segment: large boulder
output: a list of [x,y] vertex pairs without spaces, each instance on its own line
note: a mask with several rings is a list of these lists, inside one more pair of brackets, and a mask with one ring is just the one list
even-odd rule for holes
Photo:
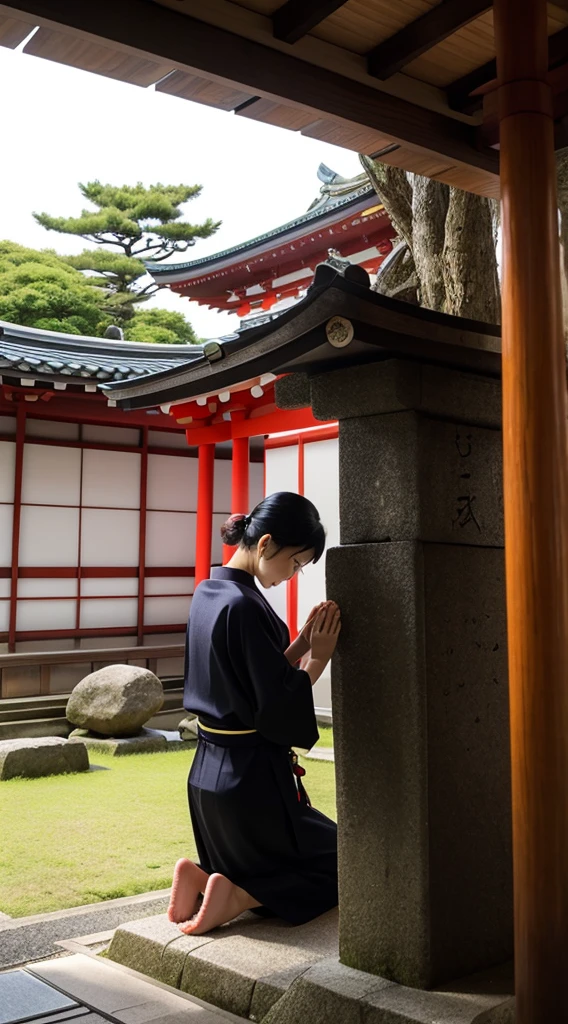
[[163,688],[159,679],[149,670],[133,666],[117,664],[105,667],[85,677],[73,690],[67,705],[66,716],[71,723],[81,728],[91,730],[101,735],[117,737],[135,735],[148,720],[162,708],[164,697]]
[[88,771],[90,766],[86,746],[82,743],[69,744],[65,739],[58,737],[39,737],[35,738],[23,738],[0,741],[0,781],[18,777],[35,778],[39,777],[84,771]]

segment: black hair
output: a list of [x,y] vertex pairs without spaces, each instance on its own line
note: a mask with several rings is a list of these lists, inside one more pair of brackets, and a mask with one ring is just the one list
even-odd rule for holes
[[325,532],[316,507],[306,498],[293,492],[284,492],[270,494],[258,504],[249,515],[241,514],[233,515],[221,526],[221,535],[224,543],[230,546],[239,545],[247,549],[254,548],[263,535],[270,534],[278,549],[289,547],[296,548],[300,552],[314,550],[314,563],[320,559],[325,547]]

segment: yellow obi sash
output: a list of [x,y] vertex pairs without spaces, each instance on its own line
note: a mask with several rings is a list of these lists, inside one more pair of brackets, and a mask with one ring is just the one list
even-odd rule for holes
[[225,730],[217,729],[206,726],[198,719],[197,724],[200,729],[206,732],[222,735],[243,735],[256,733],[257,729],[237,730]]

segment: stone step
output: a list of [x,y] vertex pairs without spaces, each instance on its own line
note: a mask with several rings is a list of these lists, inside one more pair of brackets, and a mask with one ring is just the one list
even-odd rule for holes
[[[61,695],[0,701],[0,739],[6,739],[54,735],[59,736],[67,736],[73,727],[64,718],[69,694]],[[164,703],[160,712],[152,717],[147,725],[151,728],[174,729],[185,714],[183,707],[183,690],[179,686],[179,679],[165,680],[164,693]]]
[[193,937],[184,935],[163,914],[121,925],[116,931],[107,955],[115,961],[238,1015],[260,1021],[286,991],[295,979],[320,960],[338,955],[338,912],[334,910],[305,925],[293,926],[275,918],[266,919],[249,912],[234,921],[205,935]]
[[514,1024],[513,972],[510,964],[439,987],[436,991],[419,991],[341,964],[338,959],[338,911],[332,911],[305,925],[293,927],[277,919],[261,919],[250,913],[206,935],[193,937],[184,935],[162,915],[124,924],[116,930],[108,954],[110,959],[252,1021],[268,1024],[327,1024],[332,1021],[350,1024],[423,1024],[436,1021],[442,1024]]
[[36,718],[29,720],[8,722],[0,724],[0,740],[22,738],[26,737],[31,738],[43,736],[56,736],[67,737],[72,728],[65,718]]

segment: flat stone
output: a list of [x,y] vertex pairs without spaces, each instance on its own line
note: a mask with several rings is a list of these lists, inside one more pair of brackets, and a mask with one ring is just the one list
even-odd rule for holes
[[189,953],[214,940],[211,935],[199,936],[189,936],[182,934],[176,926],[164,914],[127,923],[116,929],[107,956],[112,960],[175,988],[179,988],[186,959]]
[[305,756],[311,759],[334,762],[334,748],[314,747]]
[[[93,752],[107,753],[111,756],[120,756],[143,753],[162,752],[173,747],[169,744],[165,736],[157,730],[141,729],[137,736],[125,737],[106,737],[89,735],[83,736],[77,736],[70,734],[69,744],[80,743]],[[191,746],[180,741],[179,746]]]
[[[374,364],[338,370],[310,377],[311,401],[314,416],[319,419],[349,419],[408,410],[413,410],[454,420],[458,423],[497,428],[501,426],[501,381],[481,375],[399,359],[388,359]],[[280,392],[286,401],[286,382],[291,379],[287,377],[276,383],[277,403]],[[288,385],[293,394],[294,385]],[[282,408],[298,407],[286,405]]]
[[152,983],[136,974],[107,961],[81,954],[76,954],[69,957],[33,965],[33,972],[80,1001],[124,1024],[147,1024],[151,1021],[161,1024],[184,1024],[195,1019],[200,1024],[227,1024],[227,1016],[217,1012],[214,1008],[158,985]]
[[510,958],[512,945],[511,811],[503,551],[496,549],[410,543],[382,543],[330,549],[327,558],[327,593],[343,607],[357,610],[345,618],[332,672],[339,834],[339,873],[342,898],[340,952],[344,964],[424,988]]
[[131,665],[116,664],[104,667],[86,676],[73,690],[67,704],[66,717],[74,725],[111,737],[135,735],[146,722],[161,709],[165,698],[159,678],[147,669]]
[[7,780],[18,777],[33,778],[85,771],[89,771],[89,760],[85,744],[81,741],[70,745],[67,740],[59,737],[38,737],[6,740],[0,741],[0,780]]
[[433,542],[495,547],[504,545],[502,474],[502,439],[499,431],[437,420],[409,411],[349,420],[341,424],[339,449],[340,467],[340,524],[342,544],[356,544],[371,541],[419,540]]
[[335,960],[324,960],[311,968],[295,981],[281,1000],[277,1002],[264,1018],[264,1024],[326,1024],[330,1021],[340,1020],[342,1024],[386,1024],[485,1024],[514,1024],[514,1000],[512,996],[512,976],[505,977],[497,971],[501,984],[494,985],[488,976],[485,986],[479,986],[475,978],[463,980],[455,990],[425,991],[406,987],[345,967]]
[[44,1014],[53,1013],[66,1009],[71,1009],[77,1006],[76,1002],[24,971],[19,970],[4,973],[0,973],[0,1024],[11,1024]]
[[215,942],[192,953],[186,960],[180,988],[241,1016],[251,1016],[259,1020],[273,1003],[280,998],[288,985],[311,964],[337,950],[338,912],[334,910],[301,927],[289,925],[277,919],[244,919],[221,929]]
[[337,953],[337,911],[335,910],[305,925],[295,927],[276,919],[264,919],[252,914],[247,914],[205,936],[184,936],[163,916],[124,925],[115,933],[109,952],[110,959],[179,987],[183,991],[235,1014],[260,1020],[297,977],[318,960]]

